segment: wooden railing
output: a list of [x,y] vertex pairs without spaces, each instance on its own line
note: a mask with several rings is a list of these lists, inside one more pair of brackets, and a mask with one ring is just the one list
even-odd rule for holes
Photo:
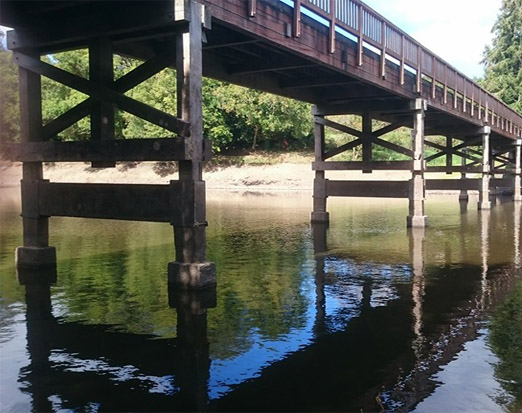
[[[373,49],[380,57],[380,76],[386,77],[386,62],[390,61],[399,66],[399,83],[404,84],[406,71],[416,76],[416,93],[421,94],[428,93],[431,98],[436,99],[437,89],[442,95],[442,104],[451,105],[455,111],[459,111],[484,122],[512,138],[522,138],[522,116],[443,60],[375,11],[359,0],[293,0],[293,35],[298,38],[301,34],[301,22],[303,12],[311,12],[328,22],[329,32],[329,53],[335,53],[336,28],[342,29],[352,35],[357,43],[358,64],[363,65],[364,49]],[[426,82],[431,86],[429,91],[423,91],[423,86]],[[256,0],[249,1],[255,5]]]

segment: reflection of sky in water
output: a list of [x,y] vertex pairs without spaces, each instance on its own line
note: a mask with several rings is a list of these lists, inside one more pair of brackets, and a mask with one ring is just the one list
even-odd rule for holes
[[496,402],[503,399],[507,401],[511,398],[500,386],[494,377],[494,365],[498,363],[498,359],[487,345],[487,330],[483,329],[480,336],[476,339],[465,344],[464,349],[457,355],[455,359],[442,368],[440,372],[436,373],[431,379],[439,383],[435,391],[428,397],[416,406],[414,412],[418,413],[439,411],[444,412],[480,412],[501,412],[506,411]]
[[[249,332],[249,341],[253,343],[249,350],[235,357],[226,360],[214,359],[211,364],[209,386],[209,399],[217,399],[242,382],[259,376],[264,368],[311,344],[315,337],[314,327],[317,308],[316,307],[315,261],[308,261],[311,264],[303,265],[301,290],[301,294],[307,297],[308,304],[304,317],[306,324],[301,328],[294,328],[287,334],[281,336],[276,340],[267,339],[254,330]],[[328,333],[344,330],[351,319],[359,315],[363,291],[363,284],[371,278],[371,307],[385,306],[391,301],[399,297],[393,284],[399,282],[408,282],[412,270],[406,265],[395,266],[363,263],[359,264],[351,260],[325,256],[325,278],[329,279],[324,287],[325,297],[325,320]]]

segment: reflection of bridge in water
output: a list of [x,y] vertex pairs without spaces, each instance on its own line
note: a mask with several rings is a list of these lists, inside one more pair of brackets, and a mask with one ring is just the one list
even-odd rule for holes
[[[212,365],[207,334],[207,314],[215,304],[214,292],[169,292],[170,305],[177,309],[177,337],[173,339],[156,339],[152,336],[116,332],[110,326],[69,323],[52,316],[50,284],[55,278],[55,271],[21,272],[19,276],[26,289],[28,342],[31,364],[21,370],[20,381],[26,384],[24,390],[32,396],[34,410],[51,410],[55,408],[84,408],[95,405],[101,410],[215,410],[219,411],[250,410],[320,410],[376,410],[375,396],[380,394],[383,403],[399,401],[410,409],[433,391],[435,385],[430,379],[440,366],[447,364],[463,347],[466,342],[477,337],[483,312],[501,300],[515,278],[515,269],[500,265],[488,268],[489,244],[497,242],[490,234],[490,225],[502,225],[502,216],[492,219],[489,213],[481,213],[479,233],[482,268],[464,264],[445,267],[426,266],[425,229],[412,229],[410,233],[410,265],[402,264],[404,279],[372,276],[368,271],[371,266],[373,272],[398,272],[392,265],[382,265],[335,256],[327,251],[327,226],[315,226],[313,234],[316,268],[313,340],[263,367],[248,380],[231,384],[223,395],[211,396]],[[505,209],[514,213],[513,244],[513,266],[520,268],[520,203]],[[338,303],[339,312],[327,311],[329,301]],[[462,227],[466,226],[466,214],[462,214]]]
[[[206,218],[202,162],[209,158],[210,145],[202,137],[201,74],[314,103],[315,142],[313,222],[325,223],[329,220],[326,204],[328,196],[408,197],[409,201],[408,226],[424,227],[427,223],[424,207],[425,189],[449,189],[480,190],[479,208],[490,209],[490,187],[509,187],[520,202],[522,117],[359,0],[299,0],[292,2],[245,0],[205,1],[201,4],[183,1],[107,1],[99,8],[99,2],[3,0],[0,6],[0,23],[16,29],[8,34],[8,45],[20,67],[21,134],[22,144],[4,148],[12,159],[24,161],[23,191],[24,247],[17,252],[19,266],[43,266],[56,264],[55,250],[48,246],[48,216],[69,216],[169,222],[173,225],[177,260],[169,265],[169,282],[189,288],[200,288],[215,284],[215,267],[206,260],[205,232]],[[44,179],[41,162],[88,161],[95,167],[112,167],[116,161],[171,160],[179,162],[179,180],[166,185],[113,185],[52,183]],[[124,93],[170,65],[177,69],[177,114],[167,114],[127,97]],[[42,75],[86,94],[89,98],[47,124],[42,126],[40,80]],[[174,133],[174,139],[114,140],[114,106]],[[77,48],[89,48],[89,80],[69,73],[41,61],[39,55]],[[410,181],[347,181],[326,179],[330,170],[408,170],[412,173]],[[51,139],[87,115],[91,121],[91,140],[87,142],[57,142]],[[145,60],[143,64],[121,78],[113,80],[113,52]],[[405,148],[386,140],[386,134],[402,127],[412,128],[412,147]],[[351,136],[342,146],[327,151],[324,140],[326,127]],[[373,149],[377,144],[400,154],[404,161],[384,162],[375,160]],[[356,147],[362,148],[362,162],[336,161],[334,157]],[[354,130],[334,117],[343,114],[361,115],[362,130]],[[427,172],[458,173],[462,180],[426,180]],[[444,135],[445,144],[424,138],[430,135]],[[446,161],[444,167],[429,164],[438,159]],[[482,178],[470,180],[466,173],[478,173]],[[437,153],[424,157],[427,146]],[[453,156],[461,157],[461,165],[453,164]],[[384,122],[377,130],[375,119]]]

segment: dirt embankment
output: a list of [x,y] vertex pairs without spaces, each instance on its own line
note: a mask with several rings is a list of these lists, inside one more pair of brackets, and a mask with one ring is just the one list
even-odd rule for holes
[[[207,189],[249,190],[254,191],[312,191],[314,175],[310,163],[286,163],[262,165],[218,166],[204,172]],[[44,177],[54,182],[103,183],[137,183],[162,184],[179,178],[174,163],[162,162],[131,162],[117,164],[116,168],[93,168],[87,163],[70,163],[44,164]],[[327,174],[330,179],[378,180],[403,180],[411,178],[408,171],[400,172],[377,171],[371,174],[363,174],[357,171],[332,172]],[[18,186],[22,175],[21,163],[1,162],[0,167],[0,187],[7,187]]]

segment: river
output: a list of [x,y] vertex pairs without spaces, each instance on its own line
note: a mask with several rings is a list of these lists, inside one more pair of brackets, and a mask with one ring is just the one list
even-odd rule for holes
[[168,224],[51,218],[51,244],[57,248],[58,261],[56,281],[50,274],[17,274],[21,281],[37,278],[42,282],[18,283],[13,250],[23,242],[18,198],[5,192],[0,198],[0,347],[0,412],[57,411],[332,411],[365,412],[394,411],[439,412],[460,411],[514,412],[522,410],[522,346],[521,205],[499,200],[491,211],[477,211],[475,198],[462,205],[455,197],[431,196],[425,206],[431,225],[425,230],[406,230],[407,200],[335,199],[329,200],[330,227],[310,226],[311,197],[307,194],[263,194],[208,191],[208,257],[218,268],[218,290],[199,294],[169,291],[166,280],[167,263],[174,260],[172,228]]

